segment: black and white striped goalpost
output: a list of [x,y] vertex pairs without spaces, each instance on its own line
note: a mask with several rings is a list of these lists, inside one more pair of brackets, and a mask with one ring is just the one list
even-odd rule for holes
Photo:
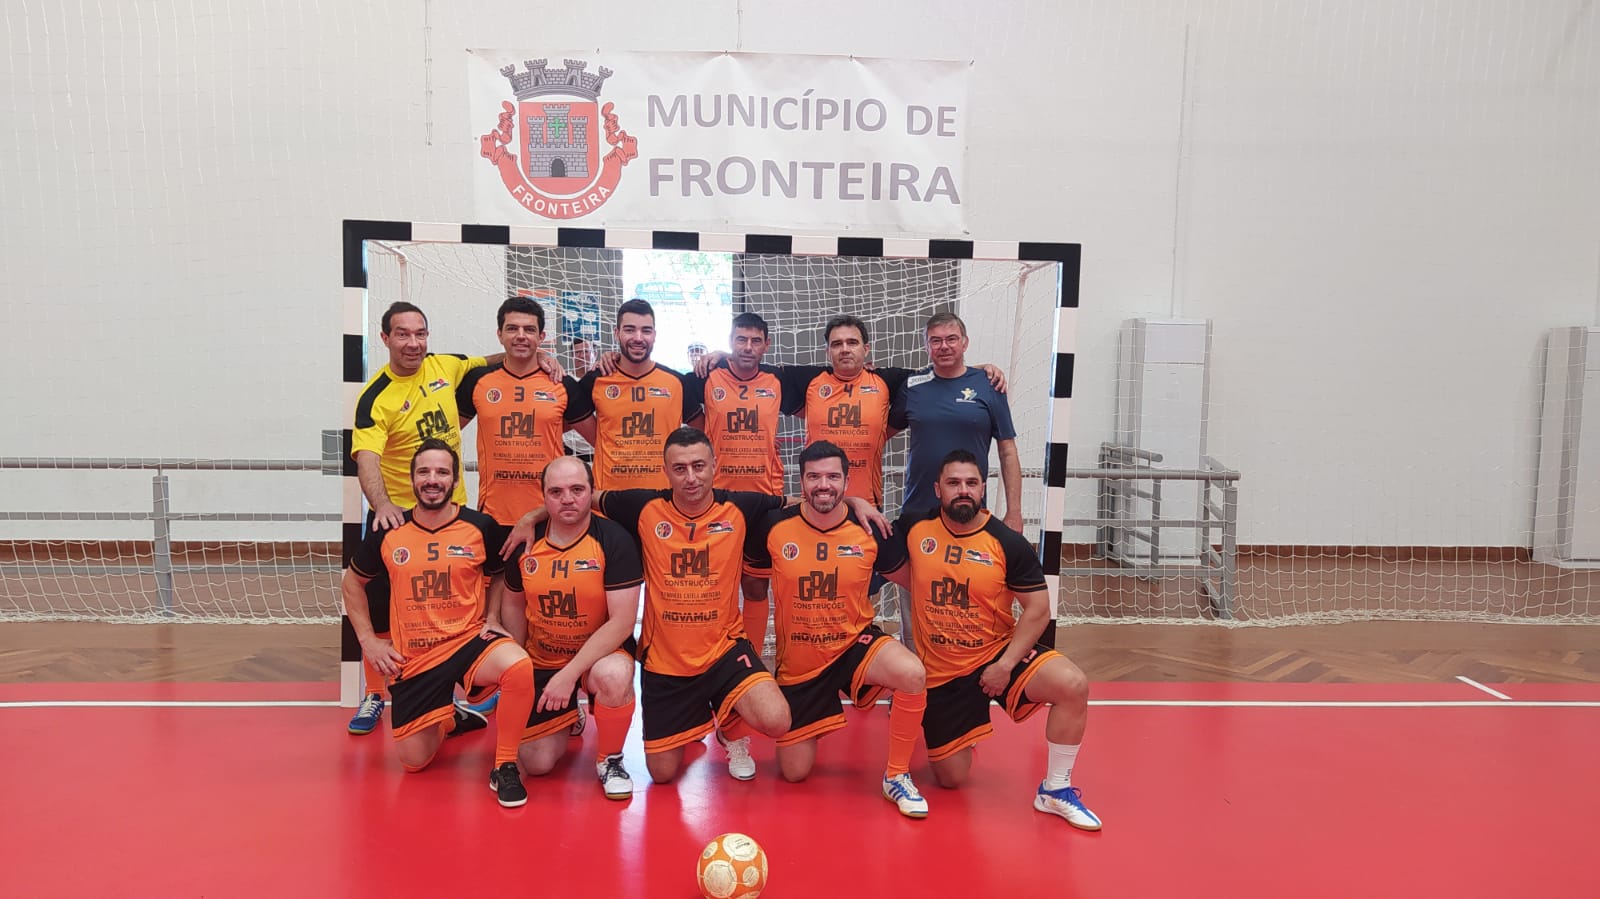
[[[752,234],[460,224],[346,219],[342,227],[344,419],[337,427],[342,436],[343,478],[342,546],[345,565],[359,544],[364,519],[363,498],[349,450],[355,404],[368,375],[366,348],[367,241],[421,242],[565,248],[648,249],[780,255],[1057,262],[1058,294],[1050,385],[1049,424],[1044,468],[1045,494],[1038,549],[1053,599],[1058,596],[1073,374],[1081,256],[1079,244],[1017,241],[984,241],[771,234]],[[341,616],[341,704],[354,707],[360,699],[360,648],[347,617]],[[1053,643],[1053,622],[1044,639]]]

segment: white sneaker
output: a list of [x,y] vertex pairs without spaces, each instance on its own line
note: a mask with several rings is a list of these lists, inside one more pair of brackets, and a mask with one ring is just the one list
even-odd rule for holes
[[723,741],[719,734],[719,740],[723,745],[728,755],[728,769],[731,776],[738,780],[745,781],[752,780],[756,774],[756,764],[750,754],[749,747],[750,738],[747,737],[732,741]]
[[569,736],[580,736],[584,731],[587,721],[587,715],[585,711],[583,703],[580,699],[574,703],[578,713],[577,721],[569,728]]
[[882,789],[884,797],[896,804],[901,814],[913,818],[925,818],[928,814],[928,804],[915,785],[908,772],[892,777],[886,777],[883,781]]
[[1041,783],[1034,801],[1034,808],[1039,811],[1060,816],[1073,826],[1087,831],[1099,831],[1102,826],[1101,820],[1081,802],[1081,790],[1070,786],[1055,790],[1049,790]]
[[606,798],[619,801],[631,798],[633,791],[633,784],[630,776],[623,765],[623,757],[619,754],[608,756],[604,761],[597,763],[597,775],[603,788]]

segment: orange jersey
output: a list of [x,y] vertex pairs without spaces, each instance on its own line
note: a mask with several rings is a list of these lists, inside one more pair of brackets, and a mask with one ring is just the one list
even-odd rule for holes
[[906,529],[904,549],[911,574],[911,611],[916,649],[927,670],[927,683],[930,688],[974,671],[994,658],[1012,638],[1016,622],[1012,607],[1014,594],[1043,589],[1047,580],[1029,542],[988,513],[982,511],[962,534],[950,530],[936,512]]
[[630,535],[615,523],[593,515],[588,530],[569,546],[557,546],[548,537],[548,522],[536,526],[534,538],[506,568],[505,581],[506,589],[527,594],[525,607],[528,627],[525,647],[537,669],[559,669],[571,661],[593,633],[608,620],[607,591],[636,587],[642,582],[638,552]]
[[480,631],[485,621],[487,582],[501,570],[500,548],[493,521],[474,509],[458,508],[456,517],[434,531],[415,523],[409,510],[404,524],[394,529],[370,532],[350,561],[350,568],[362,577],[373,578],[387,571],[390,579],[391,634],[394,647],[403,655],[402,676],[408,677],[437,665]]
[[714,487],[782,495],[784,488],[784,468],[777,450],[777,428],[783,389],[775,369],[764,366],[750,379],[740,379],[730,368],[719,366],[710,372],[704,382],[705,431],[710,439],[718,465]]
[[566,453],[562,435],[567,427],[568,384],[575,386],[576,381],[557,382],[539,369],[521,378],[510,373],[499,363],[470,371],[457,390],[457,402],[463,421],[478,417],[477,456],[479,471],[478,508],[503,524],[512,524],[528,510],[544,503],[538,479],[546,463]]
[[596,418],[596,453],[594,471],[597,489],[606,490],[638,488],[661,489],[668,487],[661,450],[667,436],[700,411],[698,380],[687,379],[670,369],[655,365],[647,374],[636,378],[617,371],[607,377],[591,370],[571,392],[569,414],[575,422],[593,414]]
[[881,507],[883,500],[883,456],[888,437],[888,415],[893,395],[910,372],[903,369],[863,370],[847,381],[830,370],[795,366],[794,377],[805,381],[794,414],[802,414],[806,421],[806,443],[827,439],[845,451],[850,465],[847,495],[865,499]]
[[838,526],[822,531],[805,519],[798,505],[769,514],[762,522],[751,553],[746,560],[746,573],[770,580],[775,612],[777,648],[777,679],[780,684],[800,683],[814,677],[839,657],[874,619],[876,611],[868,599],[872,571],[880,557],[888,561],[888,553],[880,556],[877,538],[850,513]]
[[712,505],[695,517],[686,516],[671,502],[671,491],[629,490],[602,494],[600,511],[638,536],[647,586],[640,643],[645,670],[661,674],[687,676],[703,673],[746,632],[739,603],[739,589],[747,540],[753,529],[748,525],[783,505],[784,498],[762,494],[714,490]]

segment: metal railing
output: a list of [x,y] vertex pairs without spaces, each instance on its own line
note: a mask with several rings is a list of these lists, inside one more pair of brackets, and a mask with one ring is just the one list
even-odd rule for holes
[[[1161,454],[1112,443],[1102,443],[1096,468],[1066,470],[1068,478],[1098,480],[1096,517],[1063,520],[1063,528],[1092,526],[1095,530],[1095,557],[1117,562],[1121,567],[1082,567],[1061,570],[1062,577],[1135,577],[1142,578],[1197,577],[1216,617],[1230,620],[1237,591],[1237,528],[1239,472],[1225,467],[1209,456],[1201,456],[1201,468],[1191,470],[1154,468],[1164,458]],[[1201,485],[1197,518],[1163,518],[1162,484],[1172,481],[1197,482]],[[1197,530],[1197,564],[1176,564],[1162,555],[1161,530],[1175,528]],[[1148,516],[1135,517],[1134,508],[1141,502],[1148,505]],[[1147,548],[1131,554],[1122,548],[1130,541]]]
[[247,574],[281,574],[338,572],[338,562],[219,563],[175,564],[171,527],[174,522],[340,522],[340,513],[294,513],[185,512],[173,511],[168,471],[313,471],[335,475],[342,473],[338,460],[275,460],[168,458],[77,458],[15,457],[0,459],[0,470],[154,470],[150,511],[0,511],[0,521],[148,521],[152,523],[152,564],[75,564],[0,563],[37,576],[131,575],[155,577],[162,614],[173,614],[175,593],[173,575],[225,571]]

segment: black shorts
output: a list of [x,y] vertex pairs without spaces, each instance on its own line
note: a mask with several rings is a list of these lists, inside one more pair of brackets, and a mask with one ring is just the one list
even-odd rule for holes
[[[535,706],[530,712],[521,740],[527,742],[559,733],[565,733],[578,719],[578,693],[582,686],[580,681],[575,684],[567,706],[562,709],[547,709],[542,711],[538,710],[538,699],[544,695],[548,682],[562,669],[554,668],[534,668]],[[637,658],[637,643],[631,634],[615,652],[626,654],[630,660]],[[594,704],[594,693],[588,693],[590,705]]]
[[645,751],[649,753],[667,751],[703,738],[714,726],[725,729],[740,719],[733,707],[749,688],[762,680],[773,680],[749,640],[741,637],[703,673],[689,676],[666,675],[644,670],[641,675],[642,720]]
[[1062,654],[1042,645],[1037,646],[1013,668],[1007,689],[997,697],[988,697],[979,685],[982,672],[1005,654],[1003,649],[989,661],[972,672],[927,690],[927,708],[922,722],[929,761],[940,761],[987,738],[992,732],[989,706],[991,701],[1002,705],[1013,721],[1023,722],[1043,705],[1028,700],[1025,693],[1028,683],[1043,664]]
[[453,654],[430,668],[394,680],[390,686],[391,704],[391,730],[396,741],[453,718],[454,687],[459,684],[466,690],[469,702],[479,702],[499,688],[494,684],[473,688],[472,675],[487,653],[502,642],[515,645],[511,638],[500,636],[488,639],[475,634]]
[[866,672],[875,657],[892,638],[875,625],[869,625],[836,659],[814,677],[798,683],[780,686],[791,711],[791,730],[777,740],[779,746],[791,745],[820,737],[845,726],[846,722],[840,700],[842,693],[858,708],[868,708],[876,702],[886,688],[865,683]]

